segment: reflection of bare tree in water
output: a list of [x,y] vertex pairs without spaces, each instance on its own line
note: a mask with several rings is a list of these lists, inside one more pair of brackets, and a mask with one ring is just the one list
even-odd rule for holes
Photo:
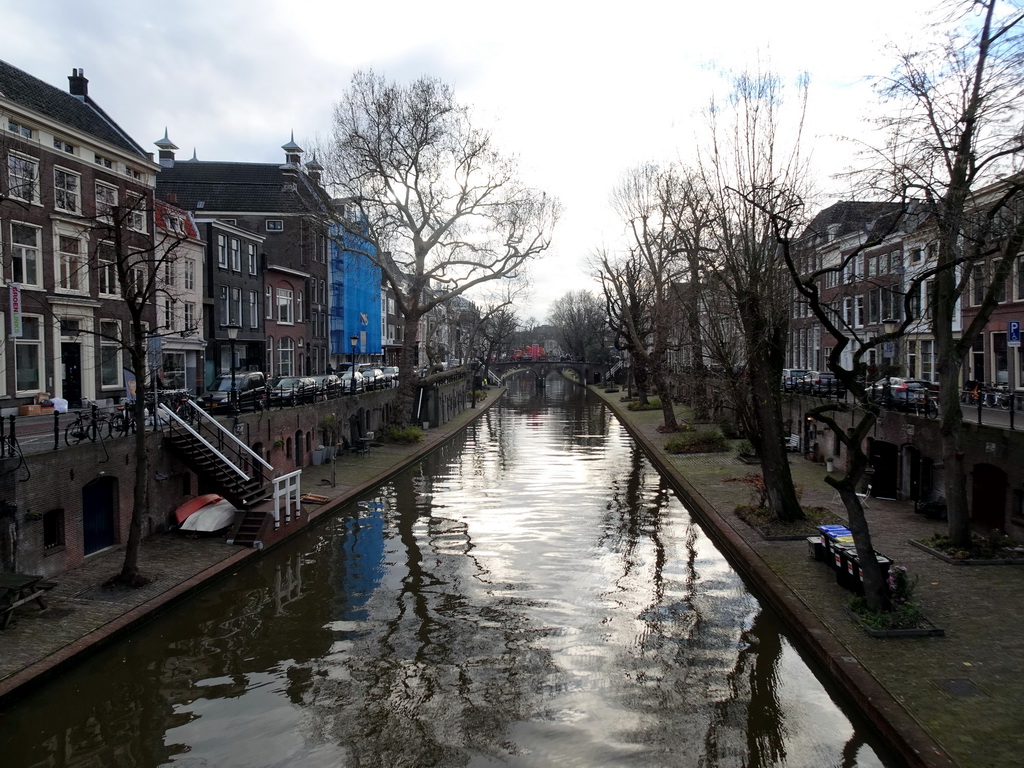
[[[770,626],[762,631],[757,602],[747,593],[737,575],[710,550],[710,545],[695,522],[685,525],[681,539],[672,540],[673,527],[665,517],[674,501],[666,482],[648,466],[640,451],[634,452],[626,474],[615,479],[600,544],[621,554],[622,571],[615,583],[627,601],[634,592],[648,602],[639,605],[638,639],[625,644],[621,662],[635,684],[622,692],[623,708],[645,715],[644,725],[623,737],[645,747],[651,754],[690,755],[703,766],[733,765],[766,766],[785,757],[783,722],[774,684],[781,640]],[[695,754],[702,743],[704,755]]]
[[385,538],[385,547],[391,550],[391,574],[402,572],[399,587],[376,589],[361,611],[369,618],[341,639],[315,673],[309,700],[317,730],[346,749],[352,766],[454,766],[467,764],[473,755],[485,754],[500,759],[510,751],[509,724],[525,718],[532,707],[538,680],[550,671],[550,660],[545,652],[532,648],[523,617],[508,610],[508,604],[479,605],[480,582],[488,582],[488,574],[473,558],[473,544],[464,523],[418,511],[414,478],[405,473],[394,480],[392,539]]
[[709,765],[732,764],[739,745],[745,741],[746,753],[743,765],[747,768],[761,768],[784,765],[786,758],[786,729],[783,709],[778,698],[778,665],[782,651],[781,637],[776,626],[767,621],[764,613],[759,613],[748,630],[743,633],[743,645],[736,659],[736,665],[728,676],[729,697],[716,703],[716,714],[705,736],[705,754]]

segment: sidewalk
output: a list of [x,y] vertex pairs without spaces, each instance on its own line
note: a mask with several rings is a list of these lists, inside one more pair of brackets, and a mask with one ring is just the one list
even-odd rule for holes
[[[945,529],[945,523],[914,514],[912,502],[871,499],[866,510],[876,548],[919,578],[916,594],[928,619],[945,630],[945,637],[904,639],[869,638],[850,618],[845,609],[852,594],[836,585],[827,566],[810,558],[805,541],[766,541],[733,514],[734,508],[750,502],[750,489],[726,479],[760,471],[726,454],[670,455],[662,451],[666,437],[656,430],[663,421],[660,411],[630,412],[623,406],[621,393],[608,394],[591,388],[608,403],[677,483],[721,542],[792,626],[801,627],[809,650],[859,702],[879,727],[928,766],[998,767],[1024,764],[1024,565],[953,566],[907,543]],[[826,506],[845,518],[845,511],[824,481],[825,467],[793,454],[790,463],[805,506]]]
[[[190,539],[173,532],[152,536],[143,543],[140,559],[142,572],[153,582],[139,590],[102,590],[102,583],[120,571],[124,548],[115,547],[90,557],[84,565],[54,577],[58,584],[46,597],[47,609],[41,612],[33,603],[19,608],[7,629],[0,631],[0,706],[23,689],[43,680],[86,653],[115,638],[207,585],[212,580],[230,573],[248,558],[260,556],[258,551],[225,544],[223,537]],[[475,408],[469,408],[443,426],[425,431],[425,441],[415,445],[377,444],[366,454],[347,454],[339,458],[333,470],[330,464],[303,468],[301,491],[327,497],[331,500],[321,505],[303,504],[311,520],[323,516],[435,448],[487,410],[503,394],[503,388],[491,388]]]

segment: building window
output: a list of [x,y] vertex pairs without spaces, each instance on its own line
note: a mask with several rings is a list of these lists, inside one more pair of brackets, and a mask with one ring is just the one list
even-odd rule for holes
[[279,359],[278,376],[290,376],[294,375],[294,340],[290,338],[286,337],[280,340],[279,345]]
[[101,295],[114,296],[119,295],[119,288],[113,246],[106,244],[101,244],[97,250],[97,270],[98,290]]
[[111,169],[113,165],[112,161],[110,159],[94,153],[94,163],[108,169]]
[[268,378],[272,378],[274,375],[274,346],[275,342],[273,336],[268,336],[266,340],[266,360],[265,362],[266,374]]
[[978,307],[982,302],[987,289],[987,279],[985,266],[980,264],[972,266],[971,273],[971,304]]
[[15,122],[15,121],[8,119],[8,130],[13,133],[15,133],[25,138],[33,138],[33,129]]
[[920,378],[930,381],[936,381],[936,376],[934,362],[934,354],[933,350],[934,344],[933,340],[926,339],[922,339],[919,346],[920,368]]
[[76,214],[80,209],[80,178],[77,174],[58,168],[54,168],[54,185],[55,197],[54,202],[56,209]]
[[198,330],[197,325],[196,308],[196,304],[192,302],[183,302],[183,319],[184,325],[183,332],[189,333],[190,335]]
[[53,141],[53,145],[55,149],[63,151],[69,154],[74,154],[75,146],[57,137],[54,137]]
[[224,327],[230,323],[229,300],[229,291],[228,286],[222,285],[219,290],[220,296],[219,294],[220,311],[219,324]]
[[173,300],[169,297],[164,297],[164,329],[171,331],[175,330],[175,324]]
[[8,157],[8,172],[9,194],[12,198],[35,203],[39,203],[39,178],[38,161],[29,157],[11,153]]
[[43,346],[42,321],[39,316],[26,316],[22,315],[22,336],[14,339],[16,364],[15,366],[16,390],[18,394],[27,394],[42,391],[43,375]]
[[269,232],[282,232],[284,228],[283,224],[283,220],[279,219],[267,219],[265,223],[266,231]]
[[241,246],[240,241],[236,238],[231,238],[231,269],[236,272],[241,272]]
[[40,287],[40,230],[32,226],[12,223],[11,228],[12,250],[12,276],[13,282],[26,286]]
[[293,292],[291,289],[277,288],[278,323],[293,324],[294,320],[293,307]]
[[242,313],[243,308],[242,299],[242,289],[239,287],[232,287],[231,292],[231,324],[241,326],[243,314]]
[[191,259],[186,259],[182,261],[183,269],[183,286],[186,291],[194,291],[196,286],[195,279],[195,262]]
[[95,189],[95,200],[96,214],[98,218],[108,223],[112,222],[112,209],[117,206],[118,200],[118,192],[117,188],[98,182],[97,181]]
[[296,322],[304,322],[305,317],[304,308],[303,291],[298,291],[296,299]]
[[44,512],[42,521],[43,527],[43,551],[65,546],[65,534],[64,511],[62,508],[56,508]]
[[139,195],[130,195],[129,204],[128,224],[131,229],[140,232],[147,232],[146,217],[146,205],[145,198]]
[[249,323],[251,328],[258,328],[259,324],[258,292],[255,290],[249,290]]
[[269,286],[265,286],[265,312],[264,317],[268,320],[273,320],[274,314],[273,287],[268,285]]
[[82,253],[82,241],[75,237],[63,235],[58,235],[58,252],[57,257],[58,287],[67,291],[80,292],[86,292],[88,288],[87,262]]
[[247,244],[248,262],[248,270],[250,275],[253,276],[257,275],[258,271],[258,265],[256,244]]
[[217,262],[219,267],[226,269],[228,268],[228,248],[227,244],[228,240],[226,235],[218,234],[217,237]]
[[100,380],[101,386],[106,388],[121,386],[121,373],[122,367],[121,363],[120,334],[118,322],[111,320],[100,320],[100,354],[101,358],[100,371]]

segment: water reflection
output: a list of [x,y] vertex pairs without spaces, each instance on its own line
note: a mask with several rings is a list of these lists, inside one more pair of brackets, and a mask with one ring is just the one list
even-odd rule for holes
[[367,498],[101,654],[8,712],[2,724],[4,765],[433,766],[673,766],[894,765],[869,732],[855,727],[787,640],[773,613],[765,611],[625,433],[603,408],[553,381],[543,394],[525,385],[462,439],[452,442]]

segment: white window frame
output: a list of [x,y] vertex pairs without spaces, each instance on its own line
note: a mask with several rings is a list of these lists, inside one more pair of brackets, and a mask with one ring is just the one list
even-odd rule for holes
[[[59,231],[54,231],[54,276],[55,288],[63,293],[89,294],[88,253],[88,243],[81,236]],[[77,242],[78,248],[77,252],[63,251],[64,239],[70,242]]]
[[133,193],[129,193],[128,198],[128,204],[130,208],[128,215],[128,222],[129,228],[135,231],[143,233],[148,232],[147,221],[147,213],[144,195]]
[[195,261],[192,259],[184,259],[182,263],[183,267],[183,288],[187,291],[194,291],[196,287],[196,277]]
[[278,362],[277,371],[279,376],[291,376],[295,375],[295,345],[294,340],[289,337],[283,337],[279,340],[278,347]]
[[[38,158],[12,151],[8,155],[8,193],[11,198],[34,204],[40,204],[40,191],[39,162]],[[27,185],[28,196],[22,195]],[[28,170],[28,173],[17,173],[18,170]],[[22,166],[17,169],[16,166]]]
[[228,237],[224,234],[217,234],[217,263],[219,268],[228,269]]
[[96,180],[95,185],[95,205],[97,218],[102,221],[109,223],[113,222],[112,215],[112,209],[118,205],[118,187]]
[[68,213],[81,214],[81,174],[59,166],[55,166],[53,171],[54,203],[55,209]]
[[[42,229],[34,225],[21,222],[11,222],[10,236],[12,259],[11,277],[13,281],[25,287],[42,288],[43,271],[42,266],[42,251],[41,247]],[[35,242],[33,246],[27,243],[15,243],[14,238],[14,226],[35,232]],[[34,282],[30,282],[26,279],[27,273],[26,264],[29,257],[34,264],[35,278]],[[15,276],[14,261],[20,262],[21,274],[20,280]]]
[[249,290],[249,304],[250,328],[255,329],[259,327],[259,314],[258,291],[254,290]]
[[232,271],[241,273],[241,241],[237,238],[231,238],[230,243],[231,267]]
[[183,331],[195,334],[198,330],[196,323],[196,303],[187,301],[183,303]]
[[275,304],[273,286],[267,285],[265,288],[264,320],[274,320]]
[[231,289],[231,323],[236,326],[242,327],[243,307],[242,288],[234,285]]
[[294,325],[294,307],[293,292],[291,289],[277,288],[276,293],[277,321],[279,324]]
[[220,292],[219,300],[220,310],[218,323],[221,327],[225,327],[230,324],[230,311],[229,288],[227,285],[220,285]]
[[[98,376],[99,374],[100,389],[105,390],[120,388],[122,384],[122,351],[120,342],[107,338],[112,330],[117,339],[121,339],[120,324],[116,319],[102,319],[99,321],[100,335],[99,341],[100,353]],[[113,355],[113,367],[109,370],[105,369],[104,364],[107,355]],[[112,371],[112,379],[103,378]]]
[[[45,330],[46,326],[41,315],[34,315],[22,314],[22,321],[23,336],[14,339],[15,353],[14,359],[15,371],[15,387],[16,395],[20,396],[34,394],[42,391],[45,384]],[[22,388],[18,373],[19,351],[22,347],[35,349],[36,355],[35,366],[37,385],[33,388]],[[28,338],[25,334],[28,325],[27,321],[34,321],[38,330],[38,338]]]
[[97,269],[98,291],[100,296],[120,297],[120,289],[118,281],[116,259],[113,246],[102,242],[97,249]]
[[248,261],[249,275],[254,276],[258,274],[258,269],[257,248],[255,244],[249,243],[247,246]]

